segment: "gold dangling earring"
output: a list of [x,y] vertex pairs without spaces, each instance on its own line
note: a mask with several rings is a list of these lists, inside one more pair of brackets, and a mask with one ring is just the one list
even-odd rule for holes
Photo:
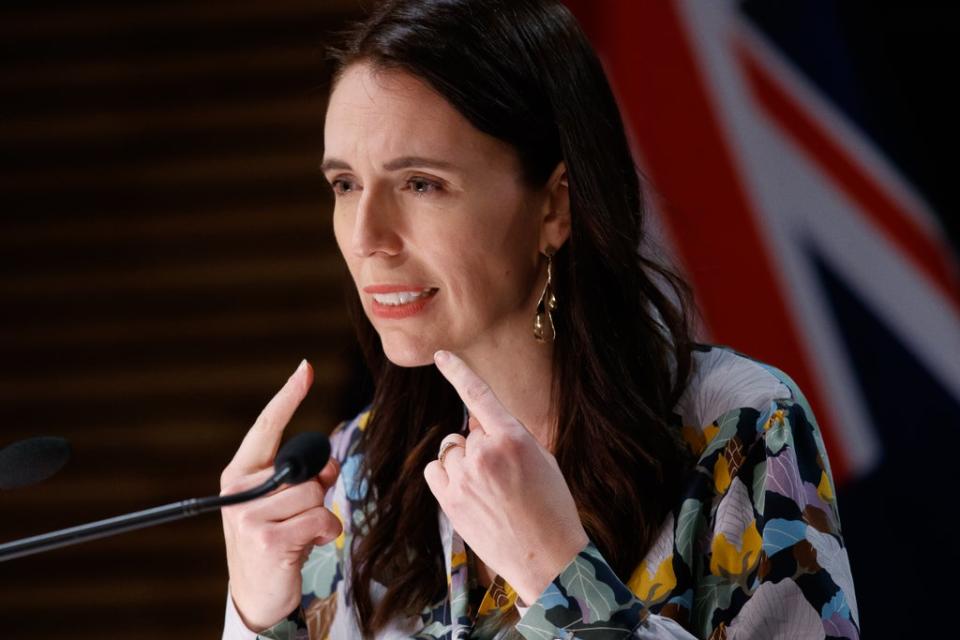
[[555,328],[551,312],[557,309],[557,301],[552,289],[552,256],[556,253],[554,249],[547,247],[545,254],[548,260],[547,267],[547,279],[539,301],[535,317],[533,334],[537,341],[542,343],[554,341],[556,335]]

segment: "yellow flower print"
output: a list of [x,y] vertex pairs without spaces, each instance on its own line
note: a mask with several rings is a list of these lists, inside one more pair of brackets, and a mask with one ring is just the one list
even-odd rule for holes
[[773,427],[773,426],[783,424],[784,420],[784,410],[778,409],[769,418],[764,425],[764,430],[767,431]]
[[734,544],[728,541],[726,536],[722,533],[717,533],[712,542],[710,570],[712,574],[719,576],[726,575],[739,575],[747,573],[755,567],[759,559],[762,543],[762,539],[756,527],[756,520],[752,520],[742,535],[742,547],[739,551]]
[[818,495],[826,502],[829,503],[834,501],[834,493],[828,477],[826,471],[822,471],[820,482],[817,488]]
[[703,434],[705,438],[707,444],[709,444],[716,436],[720,432],[720,427],[716,423],[712,423],[703,428]]
[[339,505],[334,499],[332,513],[341,521],[342,530],[335,541],[336,550],[340,551],[344,548],[345,540],[345,527],[343,526],[344,520],[340,510]]
[[631,576],[627,586],[640,600],[649,605],[658,602],[667,596],[676,585],[677,581],[673,568],[673,555],[669,555],[652,571],[645,558]]
[[362,432],[366,427],[371,415],[371,411],[367,411],[360,415],[358,419],[358,427]]
[[705,437],[704,431],[697,427],[686,425],[682,427],[681,435],[693,454],[699,456],[704,450],[707,443]]
[[714,478],[715,488],[718,494],[723,494],[727,489],[731,482],[731,478],[729,464],[725,456],[719,455],[714,466]]

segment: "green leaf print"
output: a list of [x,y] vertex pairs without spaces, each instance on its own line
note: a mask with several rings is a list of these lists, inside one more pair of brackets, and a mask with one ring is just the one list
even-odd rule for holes
[[727,609],[730,605],[732,593],[736,587],[724,578],[706,574],[697,585],[694,601],[694,608],[692,616],[693,628],[705,638],[710,632],[712,627],[711,618],[714,611]]
[[338,567],[338,555],[335,542],[331,542],[324,545],[314,547],[301,572],[303,577],[302,588],[302,594],[307,595],[312,594],[319,598],[327,597],[335,588],[334,581]]
[[[568,597],[575,598],[589,607],[589,612],[584,612],[585,616],[584,622],[590,622],[608,619],[614,611],[619,608],[612,588],[605,583],[597,579],[594,565],[590,561],[578,556],[563,574],[562,579],[563,585]],[[589,621],[586,616],[590,616]]]
[[683,501],[677,520],[676,535],[676,547],[684,563],[688,567],[692,566],[694,544],[698,532],[703,530],[705,526],[705,519],[702,513],[702,502],[694,498],[689,498]]
[[754,470],[752,488],[754,506],[757,513],[764,514],[765,498],[765,485],[767,461],[763,460],[755,466]]
[[282,622],[259,634],[257,638],[262,638],[265,640],[297,640],[298,628],[296,623],[290,620],[284,620]]

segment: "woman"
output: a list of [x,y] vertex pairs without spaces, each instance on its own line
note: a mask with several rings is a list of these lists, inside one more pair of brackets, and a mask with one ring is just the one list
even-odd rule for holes
[[[858,637],[856,605],[823,444],[803,395],[783,372],[726,349],[691,343],[686,286],[645,254],[642,196],[619,114],[598,60],[566,8],[551,0],[398,0],[385,3],[352,32],[340,51],[326,118],[323,172],[335,192],[334,231],[358,294],[351,298],[358,334],[377,386],[371,407],[333,432],[333,458],[317,479],[223,511],[230,581],[225,637],[524,637],[529,638]],[[222,476],[223,492],[240,490],[265,480],[286,423],[311,384],[311,369],[304,362],[259,418]]]

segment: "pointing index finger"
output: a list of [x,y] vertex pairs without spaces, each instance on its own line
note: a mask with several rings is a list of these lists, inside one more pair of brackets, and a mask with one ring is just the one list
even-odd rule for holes
[[433,355],[438,368],[452,385],[478,423],[480,430],[488,433],[497,430],[502,430],[508,425],[513,425],[517,421],[503,406],[487,383],[478,375],[461,359],[451,352],[440,350]]
[[294,373],[264,408],[242,441],[229,466],[241,471],[250,472],[272,466],[277,453],[284,429],[291,419],[295,411],[306,395],[313,381],[313,370],[309,363],[304,359]]

